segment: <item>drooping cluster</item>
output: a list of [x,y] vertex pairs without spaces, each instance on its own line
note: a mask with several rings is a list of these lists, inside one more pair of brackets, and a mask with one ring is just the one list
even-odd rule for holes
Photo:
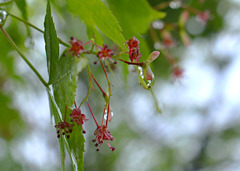
[[[72,133],[73,129],[74,126],[76,126],[72,123],[70,123],[66,122],[66,116],[67,106],[66,106],[65,110],[64,121],[62,122],[60,122],[54,127],[58,129],[57,132],[57,138],[60,138],[62,134],[63,135],[66,135],[67,138],[70,138],[70,135],[68,134]],[[75,121],[77,125],[81,125],[82,131],[83,133],[87,133],[86,132],[83,128],[82,126],[84,123],[84,122],[88,121],[88,120],[84,114],[82,114],[80,109],[76,107],[76,102],[74,102],[75,106],[75,107],[72,111],[72,112],[69,116],[70,118],[74,118],[70,121],[73,122]]]
[[104,111],[101,125],[98,124],[93,113],[89,104],[89,102],[87,102],[90,112],[94,120],[97,127],[95,131],[94,132],[95,139],[92,140],[92,142],[94,142],[96,147],[98,147],[96,151],[99,151],[103,143],[106,142],[109,147],[110,150],[113,151],[116,149],[114,147],[110,145],[109,141],[113,141],[114,139],[111,133],[107,127],[109,121],[108,117],[110,114],[110,104],[107,104],[107,111],[106,124],[104,125],[103,121],[106,107],[105,106]]
[[74,124],[67,123],[66,121],[62,122],[59,122],[56,126],[55,124],[55,128],[59,129],[57,131],[57,138],[60,138],[61,135],[66,135],[67,138],[70,138],[70,135],[68,134],[72,133],[72,129],[74,125]]
[[98,50],[100,50],[97,55],[97,57],[99,57],[101,59],[111,59],[112,54],[113,56],[113,51],[112,50],[107,48],[108,46],[104,44],[103,43],[103,47],[98,46],[98,48],[97,46]]
[[77,107],[76,102],[74,102],[75,107],[72,111],[72,112],[69,116],[71,119],[72,117],[71,122],[75,122],[76,124],[81,126],[82,128],[82,133],[86,134],[85,133],[87,132],[83,129],[83,126],[82,126],[85,122],[89,120],[89,119],[86,118],[85,114],[82,114],[80,109]]
[[[143,79],[139,81],[140,85],[147,89],[151,88],[154,77],[152,70],[151,72],[150,64],[158,57],[160,53],[159,51],[155,51],[150,54],[145,61],[139,62],[141,55],[139,46],[140,42],[134,37],[125,42],[123,50],[114,56],[114,52],[104,43],[101,47],[95,43],[95,38],[93,34],[93,38],[89,41],[85,43],[72,37],[70,42],[71,46],[68,51],[72,57],[80,57],[85,54],[90,54],[95,55],[100,63],[107,81],[108,86],[106,92],[100,85],[91,71],[88,65],[89,84],[89,88],[88,92],[86,96],[79,106],[78,108],[75,101],[74,103],[74,107],[69,117],[71,123],[66,122],[66,110],[65,113],[64,122],[60,122],[54,127],[58,128],[57,132],[57,136],[59,139],[61,135],[67,135],[67,138],[71,138],[69,134],[73,131],[73,127],[76,125],[80,125],[82,129],[82,133],[85,134],[86,132],[83,127],[83,124],[89,120],[86,115],[81,112],[80,106],[87,100],[88,107],[97,127],[94,133],[95,138],[92,140],[97,148],[97,152],[105,141],[112,152],[116,149],[110,145],[109,141],[113,141],[114,139],[108,127],[108,123],[112,120],[112,109],[110,106],[111,88],[112,84],[109,80],[108,75],[105,69],[107,61],[113,62],[115,65],[117,60],[129,65],[134,65],[142,70],[142,73],[140,73],[140,78]],[[88,97],[93,87],[92,82],[92,78],[101,92],[105,101],[101,125],[97,122],[95,117],[92,111],[88,101]],[[125,53],[129,53],[129,61],[122,60],[120,55]],[[91,49],[85,50],[84,46],[90,43],[92,44]],[[124,51],[127,45],[128,50]]]
[[109,142],[107,141],[113,141],[114,139],[111,133],[105,125],[100,125],[102,126],[97,126],[97,128],[94,133],[94,134],[96,138],[91,141],[96,142],[95,146],[98,147],[97,150],[98,152],[99,150],[99,149],[105,140],[107,144],[108,145],[110,150],[113,151],[115,150],[115,148],[111,146]]
[[83,41],[78,40],[75,38],[71,37],[71,41],[68,42],[71,44],[71,49],[70,47],[69,51],[71,54],[71,55],[79,57],[79,55],[85,52],[84,49],[83,45],[84,46],[90,43],[90,41],[86,43],[81,42]]

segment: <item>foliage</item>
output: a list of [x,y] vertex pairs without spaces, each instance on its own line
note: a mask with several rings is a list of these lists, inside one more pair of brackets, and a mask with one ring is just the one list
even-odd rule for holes
[[[105,1],[97,0],[86,1],[82,0],[56,1],[47,1],[45,16],[42,30],[29,22],[32,13],[34,13],[25,0],[11,1],[0,4],[3,8],[1,12],[6,11],[8,16],[0,24],[2,33],[34,73],[45,88],[48,94],[51,117],[56,129],[60,125],[59,129],[66,132],[58,137],[61,155],[61,168],[65,171],[65,149],[70,157],[74,170],[84,170],[84,148],[85,142],[83,125],[91,116],[94,120],[97,127],[94,133],[96,143],[95,146],[102,146],[105,141],[112,152],[116,149],[108,143],[113,140],[112,133],[116,137],[119,133],[114,131],[110,134],[109,126],[112,119],[114,92],[113,81],[128,87],[132,82],[128,78],[134,75],[136,80],[144,89],[149,90],[158,112],[163,112],[152,88],[155,80],[172,77],[177,80],[184,78],[184,69],[179,65],[176,50],[190,46],[191,40],[199,36],[207,36],[215,33],[222,25],[222,19],[218,14],[215,8],[219,1],[205,2],[200,0],[194,1],[166,0],[159,2],[151,0],[123,0],[119,1],[109,0]],[[46,66],[48,73],[48,81],[41,75],[39,70],[34,67],[22,51],[28,51],[20,39],[26,37],[32,38],[32,34],[29,28],[33,28],[43,34],[45,44]],[[4,113],[12,113],[11,118],[1,114],[0,134],[6,139],[10,139],[14,136],[10,130],[9,126],[11,122],[16,121],[19,125],[21,121],[18,111],[10,106],[11,98],[4,94],[4,88],[0,94],[2,101],[0,108]],[[5,83],[7,79],[21,80],[14,71],[13,58],[0,58],[1,64],[4,71],[0,76],[1,86]],[[70,37],[74,35],[66,35],[65,29],[72,29],[76,23],[67,22],[74,17],[81,26],[79,38],[72,37],[68,44],[59,37]],[[86,95],[77,107],[76,103],[79,98],[76,94],[79,79],[87,84],[88,90],[80,92]],[[12,49],[5,42],[1,34],[1,41],[2,56],[7,56]],[[197,32],[188,28],[189,20],[195,18],[195,24],[203,29]],[[166,160],[169,160],[169,165],[173,165],[174,157],[171,150],[167,148],[160,153],[168,153]],[[22,22],[26,27],[22,35],[19,30],[14,34],[11,28],[16,23],[20,27]],[[86,116],[82,114],[80,108],[87,103],[89,108],[87,119],[80,118]],[[103,110],[92,110],[90,106],[99,102],[103,104]],[[103,113],[101,122],[97,122],[95,113]],[[102,95],[98,95],[94,89],[93,82]],[[69,116],[73,116],[75,110],[79,111],[74,119]],[[129,69],[129,65],[134,66],[133,73]],[[169,170],[167,165],[160,168],[164,170]],[[108,156],[117,156],[116,151]],[[18,13],[12,14],[16,8]],[[65,134],[68,130],[70,137]],[[138,86],[134,82],[132,86]],[[63,27],[60,22],[64,22]],[[93,60],[95,65],[91,64]],[[104,165],[103,161],[100,165]]]

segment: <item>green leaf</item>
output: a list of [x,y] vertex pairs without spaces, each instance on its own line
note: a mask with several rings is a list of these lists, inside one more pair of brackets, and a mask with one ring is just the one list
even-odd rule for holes
[[117,18],[121,25],[124,30],[129,30],[134,33],[145,34],[148,29],[151,22],[157,19],[161,19],[161,18],[165,17],[165,13],[154,10],[148,3],[146,0],[118,0],[120,1],[114,0],[107,0],[108,4],[109,2],[110,7],[114,14]]
[[[18,8],[21,12],[22,16],[24,20],[28,21],[28,17],[27,8],[26,0],[18,0],[14,1],[16,2]],[[27,31],[28,35],[28,36],[32,38],[32,37],[29,27],[28,28],[27,24],[25,24],[26,26]]]
[[[1,90],[0,93],[0,109],[1,113],[0,118],[0,136],[1,138],[5,138],[7,140],[11,140],[14,136],[18,135],[20,130],[18,129],[23,127],[23,121],[20,116],[19,111],[15,109],[11,106],[12,104],[12,98],[6,95],[5,94],[4,90]],[[14,124],[14,128],[10,126]]]
[[[46,16],[44,24],[45,28],[44,35],[46,45],[47,63],[48,70],[49,74],[49,84],[52,83],[53,94],[49,93],[50,106],[51,110],[51,114],[54,118],[56,124],[63,121],[65,114],[65,106],[72,106],[75,100],[78,77],[78,73],[87,66],[88,60],[83,57],[79,58],[75,58],[71,56],[66,49],[59,59],[59,44],[51,15],[51,10],[49,1],[48,0]],[[85,141],[81,131],[82,127],[75,125],[69,139],[67,139],[63,135],[59,140],[61,155],[61,160],[62,170],[64,170],[64,160],[65,156],[64,147],[65,146],[71,158],[72,163],[76,171],[77,170],[83,170],[83,161],[84,143]],[[70,122],[69,117],[66,117],[66,122]]]
[[[57,64],[58,68],[57,69],[54,73],[54,80],[57,80],[57,82],[53,83],[53,87],[54,97],[55,101],[61,112],[61,118],[64,118],[65,108],[66,104],[68,106],[72,106],[74,102],[76,94],[77,83],[78,79],[78,75],[81,70],[87,66],[88,61],[87,59],[83,57],[79,58],[75,58],[71,56],[65,51],[61,57]],[[85,141],[81,131],[81,126],[75,125],[69,139],[66,140],[66,145],[69,149],[68,151],[72,161],[73,165],[75,168],[75,170],[83,170],[83,161],[84,143]],[[70,122],[69,117],[66,117],[68,122]],[[71,112],[67,113],[68,114]]]
[[19,10],[21,11],[23,19],[26,20],[28,20],[28,16],[26,8],[27,7],[26,2],[25,0],[17,0],[15,1]]
[[[111,12],[103,2],[99,0],[69,0],[67,1],[69,8],[70,12],[71,12],[79,17],[80,19],[84,21],[87,26],[93,29],[93,28],[97,27],[101,32],[111,39],[118,45],[121,47],[123,47],[125,40],[121,32],[122,31],[120,26],[119,26],[118,22]],[[98,37],[95,38],[98,39]]]
[[54,78],[54,72],[56,72],[57,68],[57,63],[59,56],[59,43],[57,38],[57,34],[54,25],[53,20],[51,14],[51,10],[50,3],[48,0],[46,14],[44,24],[44,32],[45,46],[47,58],[47,64],[49,76],[49,84],[50,84],[55,81]]
[[[109,4],[110,8],[114,15],[120,23],[121,28],[122,27],[123,31],[123,35],[128,39],[132,38],[134,35],[140,42],[140,51],[142,55],[143,56],[139,59],[144,62],[150,52],[148,45],[145,38],[142,37],[141,34],[145,34],[147,31],[151,22],[157,19],[163,18],[165,15],[164,13],[156,11],[150,6],[146,0],[118,0],[120,1],[112,0],[107,0],[108,4]],[[123,73],[125,80],[126,85],[127,83],[127,74],[125,64],[123,69],[124,73]],[[140,76],[139,80],[142,80]]]
[[[60,115],[62,114],[59,114],[57,105],[55,101],[53,96],[51,95],[50,91],[48,91],[48,95],[50,108],[50,112],[52,117],[51,116],[51,120],[53,116],[54,120],[54,123],[58,123],[62,121],[61,120]],[[62,138],[60,138],[59,141],[60,150],[61,158],[61,170],[63,171],[65,168],[65,149],[64,142]]]

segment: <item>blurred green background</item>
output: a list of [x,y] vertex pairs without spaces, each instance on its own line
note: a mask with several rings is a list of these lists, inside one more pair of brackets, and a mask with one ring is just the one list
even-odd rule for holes
[[[184,70],[184,77],[178,81],[173,81],[171,77],[171,67],[162,54],[152,65],[156,80],[153,88],[159,103],[163,110],[162,114],[157,113],[151,93],[139,86],[136,73],[130,66],[127,83],[120,64],[116,67],[115,72],[121,83],[121,88],[111,79],[114,84],[111,106],[114,111],[114,115],[109,127],[115,139],[111,144],[117,149],[112,153],[104,143],[98,153],[91,141],[96,127],[92,119],[84,125],[87,132],[85,150],[85,170],[104,171],[196,171],[233,171],[240,170],[240,88],[240,50],[239,46],[240,38],[240,2],[236,0],[214,0],[202,2],[198,0],[178,1],[168,1],[148,0],[149,4],[154,7],[160,3],[168,2],[177,4],[184,3],[202,11],[209,10],[211,14],[207,25],[202,25],[197,22],[196,16],[191,14],[185,28],[192,40],[192,44],[186,47],[182,44],[177,31],[173,29],[173,34],[178,43],[170,52],[176,59]],[[55,129],[51,122],[48,97],[44,87],[40,83],[38,79],[10,45],[1,32],[0,37],[0,142],[0,171],[60,170],[60,154]],[[13,18],[8,17],[4,26],[6,30],[23,52],[47,81],[47,70],[43,35],[32,29],[26,29],[25,25]],[[67,9],[65,1],[53,1],[53,16],[58,36],[67,42],[72,35],[85,42],[88,41],[87,29],[83,22],[71,14]],[[149,48],[143,54],[158,49],[156,38],[161,41],[161,36],[154,37],[148,28],[141,38],[138,33],[134,32],[135,27],[131,27],[126,18],[129,6],[123,12],[120,4],[126,1],[107,0],[106,3],[120,22],[123,29],[123,33],[127,39],[133,36],[139,36],[144,47]],[[31,23],[42,29],[45,13],[46,1],[27,0],[27,6],[28,18]],[[88,87],[87,70],[80,73],[76,100],[78,105],[86,94]],[[93,110],[100,121],[104,105],[100,92],[96,91],[89,97]],[[162,10],[168,14],[165,19],[156,22],[169,23],[176,23],[183,9],[168,7]],[[98,80],[104,85],[104,76],[99,65],[91,65],[92,69]],[[14,2],[7,8],[15,15],[24,17],[18,9]],[[90,113],[85,103],[82,111],[90,119]],[[67,170],[72,170],[71,162],[67,155]],[[103,36],[106,44],[112,44],[110,40]],[[113,7],[119,3],[119,10]],[[136,19],[140,16],[136,13]]]

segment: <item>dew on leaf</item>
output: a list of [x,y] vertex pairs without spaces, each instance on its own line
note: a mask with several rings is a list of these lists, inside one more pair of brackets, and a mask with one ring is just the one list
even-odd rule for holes
[[[154,83],[155,78],[151,70],[150,71],[150,67],[148,66],[146,71],[145,72],[141,66],[138,66],[139,76],[139,84],[144,88],[149,90],[153,85]],[[152,77],[151,78],[151,79],[148,78]]]

